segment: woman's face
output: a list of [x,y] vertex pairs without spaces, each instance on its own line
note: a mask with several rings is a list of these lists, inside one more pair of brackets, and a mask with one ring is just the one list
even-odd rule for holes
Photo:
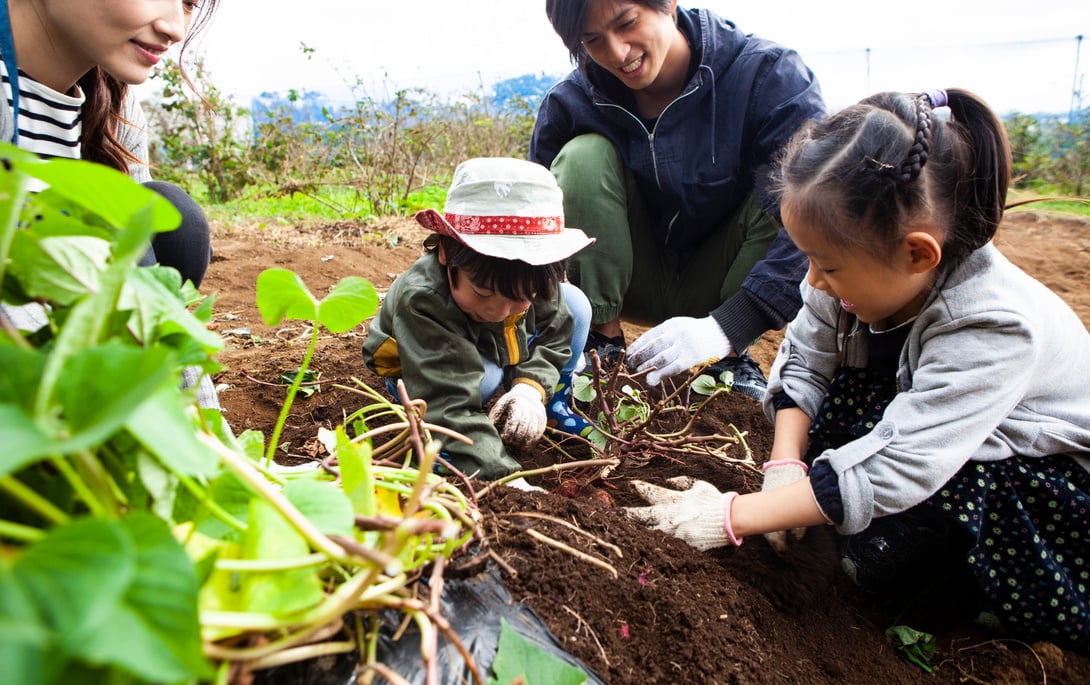
[[668,14],[651,7],[623,0],[591,0],[584,22],[582,44],[588,56],[597,64],[611,73],[630,89],[641,90],[656,84],[664,69],[671,46],[678,33],[672,12]]
[[[121,82],[132,85],[144,82],[168,48],[182,40],[200,3],[190,0],[47,0],[41,3],[39,14],[60,66],[65,74],[75,74],[77,79],[96,65]],[[46,84],[63,91],[75,83],[66,84]]]

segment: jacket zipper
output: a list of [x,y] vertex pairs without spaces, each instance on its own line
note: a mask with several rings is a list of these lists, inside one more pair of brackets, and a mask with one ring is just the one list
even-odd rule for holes
[[[657,157],[654,145],[655,137],[655,132],[659,123],[668,110],[676,103],[696,92],[700,87],[695,87],[690,90],[681,94],[667,105],[658,116],[652,130],[648,131],[642,120],[637,116],[622,106],[610,102],[594,103],[599,107],[612,107],[618,109],[631,117],[644,132],[648,143],[656,184],[661,191],[662,187],[657,164]],[[668,242],[674,223],[680,214],[680,210],[668,221],[666,240]]]

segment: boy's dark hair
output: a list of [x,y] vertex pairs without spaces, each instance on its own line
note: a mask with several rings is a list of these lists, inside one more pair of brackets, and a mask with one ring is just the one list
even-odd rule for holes
[[929,94],[879,93],[818,122],[805,126],[785,148],[779,160],[777,178],[782,201],[797,218],[824,232],[824,237],[835,246],[865,249],[878,259],[887,259],[906,227],[925,219],[944,229],[943,266],[954,266],[993,238],[1003,215],[1013,165],[1004,125],[986,103],[970,91],[952,89],[947,92],[951,115],[948,121],[934,114]]
[[556,296],[559,284],[565,277],[565,260],[543,265],[532,265],[522,261],[499,258],[478,253],[452,237],[432,233],[424,242],[426,251],[433,252],[442,246],[448,268],[456,279],[461,271],[473,284],[492,290],[509,299],[542,302],[552,301]]
[[[555,31],[569,51],[571,60],[580,70],[585,72],[590,60],[582,44],[583,29],[587,12],[592,0],[546,0],[546,14]],[[666,14],[672,13],[673,0],[631,0],[632,2]]]

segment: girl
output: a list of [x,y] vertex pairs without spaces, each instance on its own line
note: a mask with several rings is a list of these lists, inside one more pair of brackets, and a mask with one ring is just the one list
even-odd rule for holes
[[158,234],[142,263],[172,266],[199,287],[210,259],[209,227],[203,212],[181,189],[166,183],[151,181],[148,165],[148,139],[144,117],[129,86],[145,82],[155,64],[173,44],[184,41],[182,51],[212,16],[217,0],[98,0],[7,0],[0,5],[0,63],[6,107],[0,107],[0,139],[46,157],[80,158],[101,163],[127,173],[170,200],[182,214],[182,223],[175,231]]
[[[765,409],[775,422],[775,438],[761,493],[720,493],[705,482],[683,492],[640,484],[653,506],[632,510],[636,517],[702,548],[741,543],[743,536],[764,532],[781,551],[792,536],[782,532],[827,522],[837,528],[845,570],[866,590],[911,592],[913,579],[964,583],[973,590],[980,621],[1030,639],[1044,639],[1084,651],[1090,644],[1090,340],[1086,328],[1059,297],[1006,260],[991,242],[1002,217],[1011,170],[1010,151],[1002,123],[983,101],[966,90],[913,95],[883,92],[801,131],[781,159],[783,217],[789,234],[809,261],[801,314],[790,324],[771,375]],[[934,111],[949,106],[949,118]]]

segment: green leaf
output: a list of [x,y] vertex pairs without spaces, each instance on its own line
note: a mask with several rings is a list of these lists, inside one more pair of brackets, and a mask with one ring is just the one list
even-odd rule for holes
[[903,625],[896,625],[889,628],[885,631],[886,638],[890,640],[894,647],[898,651],[912,663],[929,673],[933,671],[930,663],[935,651],[935,639],[933,635],[913,629]]
[[344,492],[348,497],[355,512],[360,515],[370,517],[375,516],[377,509],[375,498],[375,485],[372,467],[372,447],[370,442],[351,443],[343,427],[339,425],[336,428],[336,453],[341,472],[341,481]]
[[368,318],[374,315],[378,307],[378,296],[372,284],[363,278],[350,276],[341,280],[318,305],[318,322],[332,333],[344,333],[355,327]]
[[0,682],[27,685],[44,685],[54,679],[48,671],[56,671],[60,665],[57,658],[46,658],[51,654],[56,654],[56,635],[41,621],[32,598],[25,589],[17,582],[10,566],[4,563],[0,568]]
[[91,663],[116,665],[150,682],[180,682],[192,679],[208,679],[214,674],[211,665],[203,655],[197,609],[198,586],[194,567],[166,524],[150,514],[138,512],[122,520],[121,524],[131,541],[135,555],[134,572],[121,601],[111,606],[112,611],[100,629],[86,636],[78,654]]
[[90,434],[102,442],[127,422],[130,416],[162,386],[172,382],[169,350],[161,348],[141,348],[112,341],[102,346],[82,349],[74,354],[62,368],[63,382],[57,390],[65,418],[73,433]]
[[593,381],[590,377],[583,375],[576,375],[573,379],[573,397],[577,400],[588,403],[594,400],[596,396],[595,386]]
[[496,656],[492,666],[494,677],[489,681],[490,685],[507,685],[519,679],[526,685],[581,685],[587,682],[586,672],[562,660],[526,638],[510,627],[506,619],[501,618],[501,629]]
[[[319,604],[324,596],[315,570],[306,568],[268,573],[244,573],[241,577],[242,610],[258,612],[283,613],[305,610]],[[263,500],[256,498],[251,503],[248,529],[243,542],[243,558],[268,560],[301,557],[310,552],[307,542],[288,522],[279,510]]]
[[139,232],[144,233],[139,242],[146,242],[152,232],[160,232],[174,229],[181,223],[181,216],[171,203],[158,194],[136,182],[128,175],[104,165],[90,164],[78,160],[54,159],[27,169],[30,174],[48,183],[53,192],[83,207],[91,209],[107,223],[118,228],[142,227]]
[[214,475],[218,464],[218,457],[195,437],[199,429],[186,416],[179,389],[169,384],[163,385],[133,409],[125,422],[125,429],[149,451],[161,460],[171,471],[183,475]]
[[262,272],[258,277],[256,287],[256,298],[258,308],[266,325],[275,326],[285,319],[314,321],[318,320],[318,303],[299,277],[292,271],[280,268],[273,268]]
[[703,374],[693,380],[690,386],[693,392],[701,395],[710,396],[718,390],[728,387],[718,383],[711,375]]
[[[249,515],[250,501],[256,496],[239,478],[229,471],[224,471],[211,481],[207,496],[228,514],[245,524]],[[199,532],[212,538],[232,541],[238,537],[237,531],[205,508],[193,519]]]
[[107,620],[121,600],[136,572],[136,562],[133,542],[117,522],[84,518],[55,528],[42,540],[26,549],[14,564],[14,575],[37,604],[45,625],[57,634],[60,647],[68,654],[78,654],[84,641],[93,633],[105,628]]
[[45,356],[42,352],[9,345],[0,345],[0,369],[4,369],[0,376],[0,404],[10,404],[19,406],[28,412],[33,412],[38,381],[46,362]]
[[101,272],[110,254],[110,244],[102,239],[88,236],[56,237],[42,237],[28,231],[21,231],[16,233],[12,246],[10,272],[19,280],[24,291],[29,297],[46,299],[62,305],[69,305],[78,298],[98,290]]
[[284,486],[283,493],[302,514],[323,533],[330,535],[351,536],[354,532],[354,513],[352,505],[344,491],[328,481],[306,480],[293,480]]
[[223,348],[223,340],[219,335],[209,330],[203,323],[187,310],[179,294],[180,277],[174,269],[155,267],[136,269],[130,272],[119,297],[118,308],[133,311],[127,327],[138,340],[147,343],[155,342],[170,335],[181,334],[195,341],[207,354],[214,354]]

